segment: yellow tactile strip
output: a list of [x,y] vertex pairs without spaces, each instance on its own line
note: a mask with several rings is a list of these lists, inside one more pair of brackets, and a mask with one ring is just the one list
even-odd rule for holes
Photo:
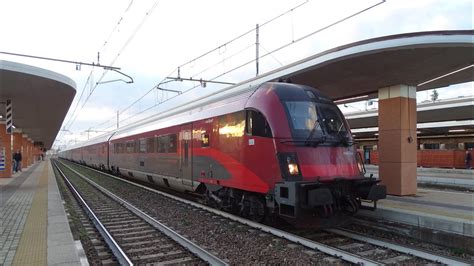
[[13,265],[47,265],[47,226],[48,204],[48,167],[45,163],[39,180],[30,211],[28,215],[22,235],[13,261]]

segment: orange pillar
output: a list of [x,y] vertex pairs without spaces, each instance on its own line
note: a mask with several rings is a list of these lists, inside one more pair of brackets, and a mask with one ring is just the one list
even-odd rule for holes
[[29,138],[28,141],[29,141],[28,144],[29,149],[28,160],[28,165],[30,166],[32,165],[34,161],[33,160],[33,143],[32,139]]
[[0,124],[0,178],[7,178],[11,177],[12,173],[12,163],[11,142],[11,135],[6,133],[5,121],[1,121]]
[[382,183],[386,185],[388,194],[401,196],[408,195],[415,195],[417,191],[417,143],[416,126],[417,122],[416,113],[416,87],[404,85],[397,85],[379,89],[379,115],[378,119],[379,133],[379,176]]
[[36,163],[38,161],[38,157],[39,153],[38,150],[39,150],[38,146],[35,146],[33,142],[33,163]]
[[19,150],[21,150],[22,142],[22,135],[21,131],[15,131],[14,129],[13,138],[13,146],[12,151],[15,152]]
[[27,157],[28,151],[28,138],[26,134],[23,134],[22,137],[22,141],[21,152],[22,156],[21,167],[23,169],[28,167]]
[[27,165],[30,166],[31,166],[33,162],[32,159],[32,145],[33,147],[32,141],[29,137],[27,140],[28,141],[27,144],[28,151],[27,158]]

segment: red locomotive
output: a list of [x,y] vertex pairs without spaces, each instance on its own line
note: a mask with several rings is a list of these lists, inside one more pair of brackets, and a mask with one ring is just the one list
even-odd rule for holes
[[202,194],[208,203],[255,220],[261,220],[265,217],[276,215],[295,222],[312,220],[321,221],[334,217],[356,213],[361,206],[361,201],[372,201],[376,207],[376,201],[386,197],[386,188],[373,179],[364,177],[363,165],[355,148],[348,125],[339,109],[330,99],[312,87],[285,83],[265,83],[259,86],[247,86],[204,98],[102,136],[96,139],[62,152],[61,157],[121,175],[181,191],[188,191]]

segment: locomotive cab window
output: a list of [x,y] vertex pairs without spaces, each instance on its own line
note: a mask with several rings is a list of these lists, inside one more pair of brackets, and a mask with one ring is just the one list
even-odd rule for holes
[[288,115],[288,119],[292,132],[294,138],[305,139],[310,138],[323,140],[321,139],[330,138],[337,139],[343,137],[351,139],[341,114],[336,105],[332,105],[320,102],[304,101],[285,101],[284,104]]
[[268,137],[272,137],[272,134],[271,129],[267,121],[263,115],[263,114],[254,110],[247,110],[246,127],[246,132],[248,135],[255,136]]

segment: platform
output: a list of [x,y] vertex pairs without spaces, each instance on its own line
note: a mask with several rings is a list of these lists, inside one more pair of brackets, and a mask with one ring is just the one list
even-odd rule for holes
[[[417,167],[417,180],[419,184],[426,184],[446,186],[453,187],[465,188],[470,189],[474,189],[474,170],[460,169],[434,168],[427,168]],[[376,178],[378,178],[378,165],[366,165],[365,167],[367,172],[366,176],[369,176],[371,174]]]
[[52,167],[48,159],[37,163],[10,178],[0,178],[0,209],[1,217],[0,240],[0,265],[81,265],[80,261],[62,202]]
[[[474,193],[467,191],[454,191],[423,188],[419,187],[416,195],[401,197],[388,195],[387,199],[379,201],[378,208],[375,212],[363,210],[358,214],[375,218],[383,218],[387,220],[399,222],[439,231],[456,234],[468,237],[474,237]],[[449,187],[465,188],[467,190],[474,188],[474,170],[433,168],[418,168],[417,173],[418,183],[441,185]],[[377,166],[370,165],[366,167],[368,174],[373,173],[377,179]]]

